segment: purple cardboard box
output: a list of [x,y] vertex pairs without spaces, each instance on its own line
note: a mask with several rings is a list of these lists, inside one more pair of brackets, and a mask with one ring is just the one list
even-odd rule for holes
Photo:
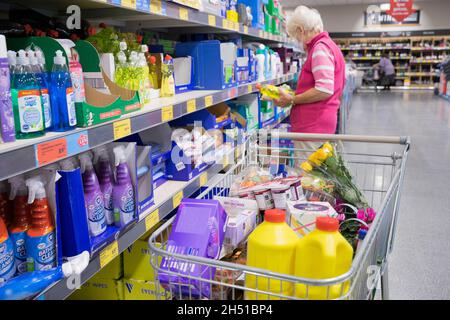
[[[212,259],[218,259],[220,254],[225,232],[227,216],[223,208],[217,200],[189,199],[183,199],[179,207],[167,245],[167,252],[185,255],[190,255]],[[185,260],[172,257],[165,257],[161,262],[161,269],[168,272],[161,271],[158,277],[161,284],[165,289],[172,292],[174,296],[187,296],[197,298],[211,298],[211,284],[200,280],[192,279],[192,277],[201,278],[208,280],[214,279],[215,275],[215,268],[202,264],[189,262]]]

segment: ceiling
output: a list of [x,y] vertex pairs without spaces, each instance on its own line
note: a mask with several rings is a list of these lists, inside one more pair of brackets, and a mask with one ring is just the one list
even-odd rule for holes
[[[313,7],[327,5],[334,5],[357,4],[365,4],[369,5],[370,4],[389,3],[389,0],[279,0],[285,9],[294,8],[300,5],[304,5]],[[414,2],[422,2],[426,1],[429,2],[438,0],[414,0]]]

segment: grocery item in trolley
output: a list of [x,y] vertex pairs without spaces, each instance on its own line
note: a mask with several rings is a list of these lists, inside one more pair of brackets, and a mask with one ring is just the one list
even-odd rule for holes
[[[295,276],[302,278],[315,279],[325,279],[337,277],[349,271],[352,263],[353,249],[346,239],[339,233],[339,220],[329,217],[318,217],[316,220],[316,229],[298,241],[295,254]],[[295,295],[297,298],[318,300],[331,299],[335,299],[344,295],[349,291],[350,285],[349,281],[328,286],[316,286],[299,283],[295,284]]]
[[[191,199],[183,199],[178,209],[174,224],[167,243],[167,251],[172,254],[190,255],[213,259],[218,259],[224,238],[227,216],[219,201],[215,200]],[[209,283],[199,279],[213,280],[215,275],[215,268],[202,264],[195,263],[169,256],[162,259],[160,266],[160,271],[158,278],[163,288],[176,296],[192,297],[199,298],[210,298],[211,292]]]
[[287,201],[287,209],[289,225],[296,231],[298,235],[303,236],[315,229],[315,223],[317,217],[327,217],[337,218],[338,215],[334,208],[327,202],[320,202],[298,201]]
[[[253,267],[259,268],[282,274],[294,275],[295,252],[295,248],[299,240],[295,232],[289,227],[285,221],[285,210],[273,209],[265,211],[264,220],[250,235],[248,239],[247,254],[247,265]],[[250,290],[245,290],[245,298],[249,300],[255,300],[280,299],[278,295],[293,296],[293,284],[288,282],[268,278],[268,277],[246,274],[245,279],[245,286],[250,289],[255,289],[263,291],[268,293],[260,293]],[[276,295],[266,294],[272,293]]]

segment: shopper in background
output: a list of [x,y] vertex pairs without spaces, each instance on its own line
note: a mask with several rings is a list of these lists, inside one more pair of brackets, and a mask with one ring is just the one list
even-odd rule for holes
[[[283,107],[293,104],[290,117],[292,132],[334,134],[337,127],[337,116],[341,97],[345,84],[345,61],[340,49],[323,29],[323,23],[319,12],[315,9],[311,9],[305,6],[298,6],[292,15],[288,17],[287,28],[288,34],[299,42],[306,52],[307,56],[299,77],[295,96],[290,95],[283,91],[279,100],[275,101],[276,105]],[[317,144],[309,142],[296,143],[296,148],[316,149]]]
[[390,86],[394,84],[395,80],[395,69],[387,53],[383,53],[379,63],[374,65],[379,67],[382,73],[381,81],[381,85],[385,87],[381,90],[390,90]]

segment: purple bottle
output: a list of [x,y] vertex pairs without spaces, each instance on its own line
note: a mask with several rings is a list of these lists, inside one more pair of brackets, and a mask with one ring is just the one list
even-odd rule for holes
[[10,71],[8,61],[8,57],[5,36],[0,34],[0,117],[1,131],[0,129],[1,140],[4,142],[11,142],[15,141],[15,134],[14,119],[12,105],[10,86]]
[[94,149],[94,164],[96,167],[97,174],[99,181],[100,187],[103,194],[104,200],[104,207],[105,217],[107,225],[114,225],[114,210],[112,197],[113,187],[113,181],[114,181],[110,164],[107,147],[104,145]]
[[88,224],[90,235],[95,236],[99,235],[106,230],[106,223],[104,209],[104,201],[102,192],[95,172],[93,166],[91,158],[92,156],[90,151],[79,156],[83,181],[85,204],[87,212]]
[[136,145],[130,143],[126,148],[122,145],[115,147],[113,150],[115,156],[116,178],[116,183],[113,188],[112,196],[113,200],[114,214],[115,225],[119,227],[123,227],[125,226],[134,219],[135,207],[135,201],[134,190],[127,162],[127,158],[131,155]]

